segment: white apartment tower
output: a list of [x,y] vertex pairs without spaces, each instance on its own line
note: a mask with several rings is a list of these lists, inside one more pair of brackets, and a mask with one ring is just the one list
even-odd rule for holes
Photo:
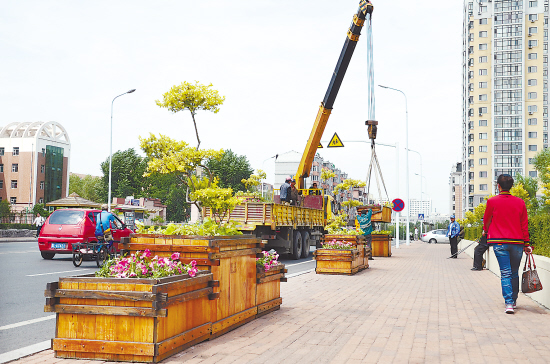
[[463,71],[463,145],[464,211],[471,210],[483,201],[484,197],[495,192],[495,183],[497,176],[505,172],[514,176],[518,173],[537,177],[537,173],[531,163],[534,156],[548,145],[548,0],[464,0]]

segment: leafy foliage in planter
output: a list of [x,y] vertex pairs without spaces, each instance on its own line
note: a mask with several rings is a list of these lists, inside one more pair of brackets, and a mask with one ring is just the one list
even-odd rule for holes
[[143,225],[136,223],[137,228],[136,232],[140,234],[152,234],[175,235],[187,235],[210,236],[224,236],[243,235],[236,227],[236,224],[232,222],[226,223],[222,225],[219,225],[214,221],[210,219],[206,219],[203,223],[198,222],[194,224],[185,224],[181,225],[175,224],[169,224],[165,226],[156,227],[154,226],[147,228]]

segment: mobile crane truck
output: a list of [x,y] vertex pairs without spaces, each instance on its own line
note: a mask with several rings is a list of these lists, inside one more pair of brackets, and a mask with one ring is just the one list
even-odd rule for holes
[[[305,187],[305,180],[309,175],[316,151],[329,118],[337,95],[355,48],[365,21],[371,21],[373,6],[369,0],[361,0],[357,11],[349,28],[345,42],[325,96],[321,104],[297,171],[295,177],[298,190],[302,191],[301,207],[280,204],[275,195],[275,203],[244,202],[236,207],[227,219],[236,222],[239,230],[267,241],[267,248],[276,250],[280,253],[290,253],[295,260],[308,257],[311,245],[320,246],[327,222],[332,216],[332,196],[312,194]],[[203,208],[203,217],[212,216],[208,208]]]

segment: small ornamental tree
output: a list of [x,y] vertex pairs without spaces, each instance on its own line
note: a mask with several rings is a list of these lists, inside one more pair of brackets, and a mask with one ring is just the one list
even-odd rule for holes
[[336,175],[333,171],[327,168],[323,168],[320,175],[320,178],[324,185],[325,184],[326,184],[328,180],[335,177]]
[[267,177],[266,173],[262,170],[257,170],[257,174],[253,174],[247,179],[242,179],[241,181],[245,186],[247,190],[247,192],[253,192],[252,189],[257,189],[257,187],[261,185],[261,181]]
[[[353,188],[365,187],[366,183],[362,181],[358,180],[350,179],[346,179],[341,183],[334,187],[334,192],[335,194],[341,191],[347,191]],[[346,210],[349,212],[351,208],[353,208],[361,205],[362,203],[358,201],[353,200],[353,199],[341,202],[342,206],[346,207]]]
[[[187,187],[186,194],[186,202],[195,204],[200,212],[202,205],[200,200],[192,200],[198,190],[206,188],[217,187],[217,182],[213,186],[214,177],[210,170],[205,166],[208,159],[219,159],[223,153],[223,150],[200,150],[190,147],[186,142],[174,140],[161,134],[157,138],[154,134],[150,134],[149,138],[140,138],[140,146],[146,154],[148,158],[147,169],[144,175],[146,177],[155,172],[162,174],[173,174]],[[204,172],[205,176],[201,176],[197,175],[197,170]]]
[[212,88],[212,84],[206,85],[200,84],[197,80],[194,84],[187,82],[183,82],[179,85],[173,86],[168,92],[164,93],[162,101],[156,99],[156,103],[159,107],[166,108],[174,113],[184,110],[189,110],[191,114],[195,129],[198,144],[196,149],[198,150],[201,142],[199,136],[195,116],[197,111],[204,110],[218,113],[220,109],[219,107],[223,104],[225,97],[219,95],[218,91]]
[[241,202],[240,198],[233,196],[233,192],[231,188],[218,188],[216,182],[212,187],[204,188],[194,191],[192,194],[193,199],[200,202],[202,206],[210,207],[214,221],[220,226],[228,216],[229,213]]

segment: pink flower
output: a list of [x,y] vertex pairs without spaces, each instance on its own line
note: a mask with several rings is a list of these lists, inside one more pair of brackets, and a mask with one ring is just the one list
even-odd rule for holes
[[194,259],[191,263],[191,266],[194,268],[196,268],[197,263],[196,262]]
[[191,268],[188,272],[188,274],[190,277],[194,277],[196,275],[196,271],[192,269]]
[[176,252],[172,254],[171,259],[175,261],[175,260],[179,260],[180,257],[180,253],[178,252]]
[[143,258],[141,259],[150,258],[151,254],[150,250],[149,249],[145,249],[145,250],[141,257]]

